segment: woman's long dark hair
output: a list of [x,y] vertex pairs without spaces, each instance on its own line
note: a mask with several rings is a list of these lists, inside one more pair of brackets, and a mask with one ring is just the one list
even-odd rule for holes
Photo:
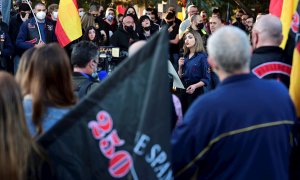
[[[93,26],[89,26],[84,33],[82,37],[82,40],[89,41],[93,42],[96,46],[100,46],[104,44],[101,42],[103,41],[103,37],[102,39],[97,29]],[[95,36],[94,40],[90,40],[89,37],[89,31],[93,29],[95,32]]]
[[32,56],[32,59],[29,65],[28,70],[25,75],[24,83],[22,88],[24,91],[24,95],[32,95],[32,121],[35,126],[37,131],[37,135],[40,135],[42,132],[42,119],[46,106],[65,107],[70,107],[76,103],[76,98],[73,91],[71,69],[70,61],[65,51],[57,43],[53,43],[36,49]]
[[[128,16],[129,15],[133,18],[136,25],[138,25],[139,17],[138,19],[137,13],[134,7],[132,6],[128,6],[126,10],[125,9],[124,17]],[[127,12],[130,8],[134,10],[135,14],[133,15],[128,14]]]

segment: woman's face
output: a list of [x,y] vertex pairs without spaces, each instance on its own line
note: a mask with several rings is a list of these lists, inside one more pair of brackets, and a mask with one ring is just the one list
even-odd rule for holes
[[135,15],[135,13],[134,9],[130,8],[127,10],[127,14],[131,14]]
[[89,38],[92,42],[95,38],[96,34],[94,29],[90,29],[88,35]]
[[145,19],[142,23],[142,25],[141,23],[142,27],[149,27],[150,26],[150,22],[149,19]]
[[185,44],[187,48],[191,48],[195,46],[195,36],[194,38],[193,34],[189,33],[187,35],[186,33],[185,40]]

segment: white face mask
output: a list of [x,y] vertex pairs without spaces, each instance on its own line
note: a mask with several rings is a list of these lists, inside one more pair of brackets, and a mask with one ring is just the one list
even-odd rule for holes
[[37,19],[42,20],[44,20],[46,16],[46,13],[43,11],[41,11],[37,13],[36,14]]
[[79,13],[80,18],[81,17],[86,13],[82,11],[80,12]]
[[53,20],[57,20],[58,14],[58,12],[54,11],[53,14]]
[[114,16],[112,15],[108,15],[107,18],[108,21],[112,21],[114,18]]

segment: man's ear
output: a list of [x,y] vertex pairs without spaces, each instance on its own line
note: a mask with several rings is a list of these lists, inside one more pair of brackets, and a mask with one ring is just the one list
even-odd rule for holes
[[93,60],[90,60],[88,64],[90,67],[90,68],[94,68],[94,64]]
[[208,62],[212,70],[213,72],[214,70],[214,72],[219,70],[219,67],[215,61],[211,56],[208,56]]
[[283,40],[283,35],[281,34],[279,39],[278,42],[279,46],[282,42]]
[[215,62],[211,56],[208,56],[208,62],[211,67],[214,68],[216,67],[216,63]]

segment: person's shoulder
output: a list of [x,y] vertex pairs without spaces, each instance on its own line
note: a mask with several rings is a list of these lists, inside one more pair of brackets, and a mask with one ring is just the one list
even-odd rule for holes
[[257,79],[258,83],[259,82],[261,86],[265,88],[272,89],[282,92],[288,93],[288,89],[286,88],[284,84],[279,81],[271,79]]
[[200,60],[204,60],[202,59],[207,60],[208,56],[209,55],[205,52],[199,52],[196,54],[196,58]]
[[[18,17],[18,14],[14,14],[16,15],[11,16],[10,23],[13,22],[17,21]],[[20,17],[20,19],[21,19],[21,18]]]
[[93,90],[93,89],[97,88],[100,83],[100,81],[93,81],[90,86],[89,90]]
[[204,113],[206,111],[211,111],[211,110],[216,108],[223,97],[220,93],[218,89],[213,90],[215,91],[211,91],[209,92],[204,94],[197,98],[191,106],[190,109],[193,110],[200,110],[201,108],[201,112]]
[[29,108],[30,109],[31,109],[32,103],[32,96],[30,95],[26,95],[25,97],[24,95],[23,102],[24,110],[27,111],[25,110]]

